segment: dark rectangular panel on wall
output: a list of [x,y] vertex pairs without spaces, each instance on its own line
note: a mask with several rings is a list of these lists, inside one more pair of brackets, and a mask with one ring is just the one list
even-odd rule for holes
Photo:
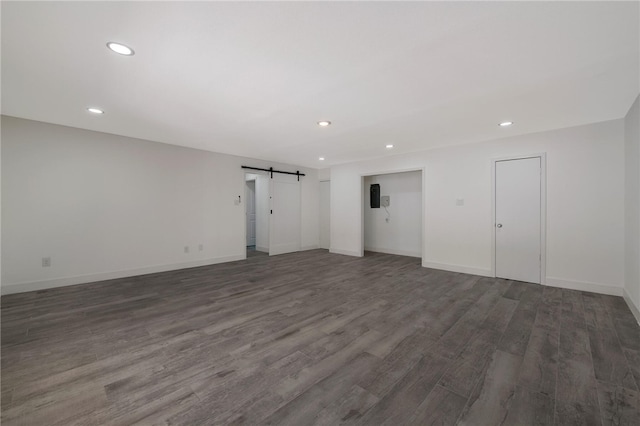
[[380,185],[378,184],[372,184],[370,187],[370,207],[373,208],[380,208]]

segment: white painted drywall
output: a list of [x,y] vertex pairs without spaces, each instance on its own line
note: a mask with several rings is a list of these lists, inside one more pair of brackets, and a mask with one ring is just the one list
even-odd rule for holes
[[[422,243],[422,171],[416,171],[370,176],[364,177],[364,250],[386,253],[417,257],[421,257]],[[370,184],[380,184],[380,196],[390,196],[390,206],[385,210],[383,206],[376,208],[370,208]],[[389,222],[385,221],[389,215]]]
[[[493,228],[491,214],[491,160],[495,158],[547,152],[547,285],[588,289],[620,295],[623,287],[624,231],[624,120],[605,122],[461,146],[452,147],[335,166],[331,171],[331,252],[362,256],[362,199],[361,176],[425,168],[425,210],[423,238],[423,266],[485,275],[491,272],[491,235]],[[465,200],[464,207],[456,206],[457,197]]]
[[[245,172],[240,165],[301,171],[308,175],[302,179],[302,247],[318,247],[318,200],[319,184],[316,170],[238,157],[3,116],[2,121],[2,271],[3,293],[10,293],[220,262],[245,258],[244,204],[237,204],[238,196],[244,194]],[[51,268],[42,268],[42,257],[51,257]]]
[[639,97],[635,101],[625,118],[625,298],[630,305],[640,323],[640,135],[639,126],[640,116]]
[[[301,250],[319,249],[319,182],[317,169],[306,169],[299,168],[299,171],[308,175],[301,178]],[[293,166],[285,166],[288,170]]]
[[318,179],[321,181],[329,181],[331,178],[331,169],[329,168],[325,168],[323,169],[319,169],[318,172]]
[[320,227],[319,232],[319,247],[325,249],[329,249],[330,245],[330,181],[320,181],[320,212],[319,223]]

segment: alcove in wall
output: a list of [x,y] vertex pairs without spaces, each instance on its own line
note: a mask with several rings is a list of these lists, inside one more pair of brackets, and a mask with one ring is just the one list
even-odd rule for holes
[[[365,251],[377,252],[417,257],[422,257],[422,212],[423,208],[422,195],[422,171],[412,171],[407,172],[384,174],[364,177],[364,205],[363,209],[364,245]],[[372,184],[380,184],[380,195],[382,201],[379,208],[371,208],[371,193],[370,189]],[[384,197],[388,197],[389,205],[385,206]]]

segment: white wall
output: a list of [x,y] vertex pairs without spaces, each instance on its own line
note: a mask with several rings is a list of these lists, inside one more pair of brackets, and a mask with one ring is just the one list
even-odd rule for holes
[[325,249],[330,249],[330,181],[320,181],[320,210],[319,225],[320,223],[319,247]]
[[326,168],[324,169],[319,169],[318,172],[318,179],[321,181],[329,181],[331,178],[331,170],[330,168]]
[[[496,158],[547,152],[547,284],[621,295],[623,286],[624,232],[624,120],[606,122],[455,147],[434,150],[336,166],[331,171],[331,252],[355,255],[362,255],[362,199],[361,176],[425,168],[425,212],[423,238],[423,266],[486,275],[491,271],[491,236],[493,231],[491,200],[491,160]],[[465,198],[465,206],[455,206],[456,198]]]
[[639,122],[640,115],[639,98],[636,98],[625,119],[625,241],[625,298],[640,323],[640,139]]
[[[396,173],[364,177],[364,250],[386,253],[417,257],[422,257],[422,171]],[[380,184],[380,196],[390,196],[390,205],[385,212],[384,207],[376,208],[370,208],[370,184]],[[390,217],[389,222],[386,221],[388,211]]]
[[[9,293],[214,263],[245,258],[244,205],[235,203],[244,192],[245,172],[240,165],[297,170],[307,174],[302,180],[302,248],[318,247],[318,178],[315,170],[226,155],[3,116],[2,121],[2,293]],[[51,257],[52,267],[42,268],[42,257]],[[189,246],[190,252],[184,254],[184,246]],[[198,251],[198,244],[203,244],[203,251]]]

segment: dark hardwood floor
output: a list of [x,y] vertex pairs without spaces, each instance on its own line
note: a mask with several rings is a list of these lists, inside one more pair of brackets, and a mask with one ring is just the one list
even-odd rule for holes
[[622,298],[421,268],[419,259],[371,253],[360,259],[316,250],[272,257],[255,253],[244,261],[2,297],[2,425],[213,424],[333,425],[337,424],[494,425],[640,425],[640,329]]

